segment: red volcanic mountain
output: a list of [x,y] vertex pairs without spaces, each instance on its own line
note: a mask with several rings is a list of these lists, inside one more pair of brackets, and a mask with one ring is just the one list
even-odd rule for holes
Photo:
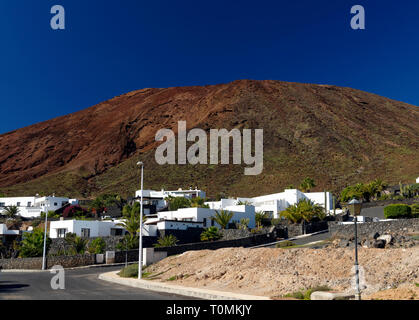
[[[297,185],[306,176],[314,177],[320,189],[327,188],[336,191],[348,184],[378,178],[395,183],[402,181],[408,182],[419,175],[419,111],[418,107],[357,90],[333,86],[266,81],[241,80],[226,84],[198,87],[179,87],[163,89],[143,89],[125,94],[81,111],[0,135],[0,191],[12,195],[48,193],[86,197],[105,192],[117,192],[131,196],[138,185],[138,173],[134,164],[140,158],[145,161],[145,182],[147,188],[172,188],[197,186],[208,191],[209,195],[214,195],[220,191],[233,195],[247,196],[279,191],[291,184]],[[154,161],[155,135],[160,128],[172,128],[176,133],[179,120],[186,120],[188,128],[264,129],[264,171],[258,176],[244,176],[242,167],[235,165],[171,165],[160,166]]]

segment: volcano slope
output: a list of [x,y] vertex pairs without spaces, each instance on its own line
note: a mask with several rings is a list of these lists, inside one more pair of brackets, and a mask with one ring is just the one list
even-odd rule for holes
[[[138,169],[135,164],[141,158],[145,163],[145,187],[149,189],[198,187],[207,191],[207,195],[215,197],[219,192],[230,195],[251,196],[280,191],[291,184],[297,186],[303,178],[308,176],[315,179],[318,190],[326,189],[337,191],[349,184],[380,178],[390,183],[412,182],[419,172],[419,108],[363,91],[327,85],[304,84],[275,81],[241,80],[226,84],[197,87],[177,87],[162,89],[143,89],[125,94],[81,111],[0,135],[0,191],[8,195],[57,194],[78,197],[88,197],[107,192],[117,192],[124,196],[131,195],[138,187]],[[158,165],[154,158],[156,146],[155,133],[165,127],[176,132],[180,120],[187,120],[187,128],[216,129],[264,129],[264,171],[258,176],[245,176],[242,165]]]

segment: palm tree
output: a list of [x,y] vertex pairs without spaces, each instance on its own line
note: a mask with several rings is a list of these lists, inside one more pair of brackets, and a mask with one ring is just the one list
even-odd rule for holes
[[262,226],[263,221],[270,218],[270,217],[269,213],[263,212],[264,211],[259,211],[255,213],[255,220],[257,227],[257,228],[261,228]]
[[224,210],[219,210],[221,211],[216,211],[216,213],[214,217],[212,217],[212,220],[218,224],[219,226],[220,224],[221,229],[227,229],[228,225],[233,217],[235,213]]
[[205,204],[205,199],[200,197],[195,197],[190,200],[190,203],[191,207],[202,208],[210,208],[208,207],[210,206]]
[[280,217],[281,217],[285,218],[289,220],[293,223],[299,223],[302,219],[302,217],[298,209],[297,205],[292,205],[288,207],[285,210],[280,213]]
[[74,252],[76,254],[83,254],[86,252],[87,248],[88,239],[84,239],[80,237],[73,233],[67,233],[65,239],[66,243],[71,246],[71,248]]
[[171,235],[165,235],[164,237],[160,237],[157,241],[158,241],[155,245],[154,243],[154,247],[158,248],[159,247],[170,247],[175,246],[178,241],[179,241],[174,235],[170,234]]
[[19,212],[20,211],[18,207],[16,206],[9,206],[4,208],[4,212],[7,217],[13,219]]
[[306,192],[310,192],[310,190],[316,186],[314,180],[308,177],[306,177],[302,182],[300,185],[300,189],[305,193]]

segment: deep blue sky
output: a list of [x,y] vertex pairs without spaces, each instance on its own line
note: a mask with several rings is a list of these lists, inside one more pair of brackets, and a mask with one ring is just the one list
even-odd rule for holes
[[[215,84],[241,79],[266,79],[347,86],[375,93],[419,106],[419,1],[357,0],[230,1],[226,0],[194,1],[74,0],[1,0],[0,5],[0,106],[2,114],[0,133],[5,132],[83,109],[118,95],[141,88]],[[350,27],[350,8],[358,3],[364,5],[366,12],[366,31],[353,31]],[[50,27],[50,8],[57,3],[66,8],[66,31],[53,31]]]

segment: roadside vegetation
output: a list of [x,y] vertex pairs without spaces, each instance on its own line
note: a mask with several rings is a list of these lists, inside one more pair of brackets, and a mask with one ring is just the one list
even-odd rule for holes
[[318,286],[316,287],[311,288],[304,290],[302,290],[287,294],[283,297],[288,298],[292,298],[300,300],[311,300],[311,295],[313,292],[320,291],[325,291],[323,292],[331,291],[331,289],[329,287],[325,286]]

